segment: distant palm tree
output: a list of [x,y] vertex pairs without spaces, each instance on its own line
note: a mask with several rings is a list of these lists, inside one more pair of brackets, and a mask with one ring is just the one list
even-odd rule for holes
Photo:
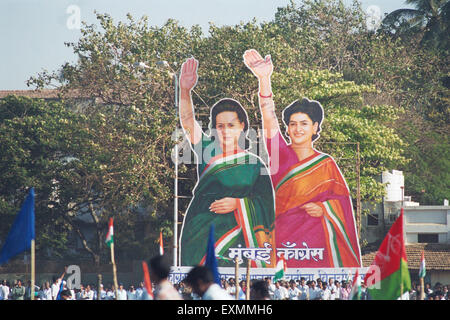
[[380,29],[394,34],[400,36],[415,36],[421,33],[422,37],[422,44],[430,45],[448,50],[450,25],[450,0],[406,0],[406,4],[414,5],[416,9],[398,9],[386,15],[382,22]]

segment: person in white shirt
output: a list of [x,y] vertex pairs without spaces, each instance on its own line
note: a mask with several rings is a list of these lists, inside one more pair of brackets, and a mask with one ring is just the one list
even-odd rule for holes
[[136,300],[145,300],[144,297],[144,290],[146,290],[144,284],[144,282],[140,282],[139,286],[136,290]]
[[331,292],[329,288],[328,289],[328,284],[325,282],[323,282],[322,285],[322,289],[320,293],[320,300],[330,300],[331,298]]
[[39,299],[42,300],[52,300],[52,293],[51,289],[50,284],[48,281],[44,283],[41,289],[38,294]]
[[231,287],[228,281],[224,281],[223,283],[223,287],[226,292],[231,296]]
[[333,278],[329,278],[328,282],[328,286],[327,286],[330,291],[330,300],[334,300],[335,299],[336,287],[335,282]]
[[115,292],[114,287],[113,285],[111,289],[108,288],[106,291],[106,300],[115,300]]
[[127,300],[127,292],[124,288],[123,284],[121,283],[120,282],[119,287],[117,291],[117,300]]
[[316,282],[313,280],[310,281],[309,290],[309,300],[316,300],[320,298],[320,289],[316,287]]
[[294,280],[290,280],[289,285],[290,286],[288,290],[288,294],[289,300],[299,300],[300,296],[301,296],[301,292],[297,287],[297,285],[295,281]]
[[306,279],[303,277],[301,277],[297,286],[298,289],[300,290],[301,294],[299,298],[299,300],[308,300],[309,294],[309,287],[310,286],[306,285]]
[[127,300],[137,300],[137,294],[135,289],[133,285],[130,285],[129,289],[127,293]]
[[272,282],[271,278],[267,277],[266,276],[265,281],[266,281],[269,294],[270,299],[273,299],[275,288],[276,290],[276,287]]
[[3,280],[1,289],[2,289],[3,296],[3,300],[7,300],[9,299],[10,289],[10,288],[6,280]]
[[94,300],[94,292],[95,291],[91,290],[91,286],[89,285],[87,285],[85,291],[85,300]]
[[288,291],[284,286],[281,280],[278,281],[274,283],[276,288],[274,292],[274,300],[287,300],[289,296],[288,293]]
[[65,267],[63,274],[58,278],[53,278],[53,282],[51,286],[52,298],[52,300],[56,300],[58,294],[60,289],[61,283],[67,270],[67,267]]
[[58,294],[60,287],[61,283],[61,279],[58,279],[54,278],[54,280],[51,286],[51,290],[52,300],[56,300],[56,298]]
[[80,284],[80,287],[76,293],[76,300],[86,300],[85,288],[84,288],[83,284]]
[[185,279],[185,283],[191,287],[193,292],[194,293],[202,298],[202,300],[233,300],[233,298],[223,289],[216,283],[214,281],[213,275],[209,268],[204,266],[197,266],[192,268]]
[[234,297],[236,293],[236,289],[235,282],[234,278],[230,278],[228,281],[228,282],[230,286],[228,290],[227,291],[230,295]]
[[102,284],[100,284],[100,300],[106,300],[106,292],[104,288],[104,285]]

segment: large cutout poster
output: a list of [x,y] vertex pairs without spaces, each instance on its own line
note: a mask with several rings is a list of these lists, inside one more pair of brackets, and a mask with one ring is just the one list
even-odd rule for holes
[[[248,118],[244,109],[236,100],[222,99],[212,107],[210,115],[210,135],[206,135],[195,120],[191,92],[197,81],[198,62],[192,57],[183,64],[180,79],[180,118],[182,126],[198,159],[198,181],[193,191],[194,196],[185,215],[180,240],[181,265],[189,266],[203,263],[210,224],[214,223],[216,234],[216,254],[226,258],[251,259],[253,267],[274,267],[278,258],[284,256],[288,267],[318,268],[361,267],[360,250],[351,200],[348,187],[340,171],[332,157],[314,149],[313,144],[319,137],[324,114],[323,108],[319,102],[305,98],[295,101],[283,110],[283,122],[290,141],[286,141],[281,132],[275,110],[270,81],[273,65],[269,55],[264,58],[254,49],[244,52],[244,63],[253,72],[259,83],[259,101],[264,137],[269,159],[269,169],[260,158],[246,150]],[[221,266],[233,266],[233,261],[219,260]]]

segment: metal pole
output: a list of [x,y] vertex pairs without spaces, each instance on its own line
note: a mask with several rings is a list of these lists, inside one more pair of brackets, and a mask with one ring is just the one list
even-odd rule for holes
[[174,201],[174,231],[173,244],[174,248],[173,255],[173,265],[174,267],[178,266],[178,158],[179,154],[178,147],[178,78],[176,73],[174,72],[173,76],[174,80],[175,88],[175,97],[176,123],[175,134],[176,138],[175,149],[174,147],[175,155],[175,169],[174,192],[175,196]]

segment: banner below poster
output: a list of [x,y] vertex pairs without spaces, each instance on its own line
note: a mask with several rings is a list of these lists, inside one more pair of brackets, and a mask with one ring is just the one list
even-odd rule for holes
[[[352,281],[354,275],[357,269],[360,276],[364,278],[369,268],[367,266],[362,268],[288,268],[284,276],[284,280],[290,281],[291,280],[299,280],[303,277],[306,281],[313,280],[320,278],[323,282],[327,282],[332,279],[342,282],[343,281]],[[263,280],[267,277],[273,279],[275,272],[275,268],[250,268],[250,280]],[[192,267],[172,267],[169,277],[169,281],[174,284],[178,283],[185,278]],[[220,267],[218,268],[221,279],[227,280],[231,278],[235,278],[235,268],[229,267]],[[246,278],[246,267],[239,267],[239,279],[241,280]]]

